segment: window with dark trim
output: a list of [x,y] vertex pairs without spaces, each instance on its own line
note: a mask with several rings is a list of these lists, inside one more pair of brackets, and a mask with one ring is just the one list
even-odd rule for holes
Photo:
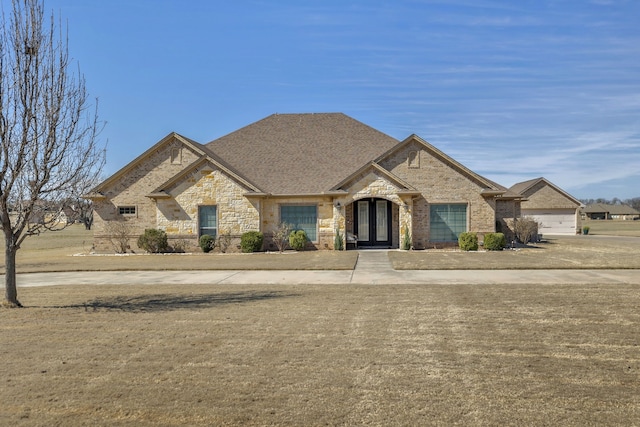
[[317,205],[281,205],[280,210],[280,221],[291,225],[294,230],[304,230],[307,235],[307,238],[311,241],[317,241]]
[[217,206],[213,205],[205,205],[203,206],[199,206],[199,236],[206,235],[217,236]]
[[121,215],[131,216],[136,215],[136,206],[119,206],[118,209],[118,213]]
[[437,242],[454,242],[458,240],[459,235],[467,230],[467,204],[435,204],[430,206],[430,241]]

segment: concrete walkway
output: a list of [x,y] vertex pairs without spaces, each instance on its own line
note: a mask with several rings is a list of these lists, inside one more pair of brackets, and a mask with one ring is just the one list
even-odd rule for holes
[[[393,270],[386,250],[360,250],[355,270],[326,271],[218,271],[214,270],[202,271],[139,271],[39,273],[19,274],[17,278],[19,287],[66,285],[119,285],[140,284],[144,285],[163,284],[172,285],[195,284],[289,284],[294,285],[317,284],[337,284],[341,285],[358,284],[384,285],[419,284],[513,284],[517,283],[540,284],[640,284],[640,270]],[[4,277],[0,277],[0,283],[4,283]]]

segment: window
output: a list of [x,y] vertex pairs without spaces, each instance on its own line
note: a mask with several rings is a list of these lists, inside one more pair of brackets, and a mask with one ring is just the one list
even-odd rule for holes
[[304,230],[307,236],[310,241],[317,241],[317,207],[314,205],[283,205],[280,209],[280,220],[281,222],[290,224],[294,230]]
[[199,206],[199,236],[206,235],[210,235],[216,238],[217,232],[217,206]]
[[118,208],[118,212],[120,215],[124,215],[131,216],[136,215],[136,206],[119,206]]
[[467,230],[467,204],[440,204],[440,205],[430,205],[430,241],[437,242],[450,242],[457,241],[459,234]]

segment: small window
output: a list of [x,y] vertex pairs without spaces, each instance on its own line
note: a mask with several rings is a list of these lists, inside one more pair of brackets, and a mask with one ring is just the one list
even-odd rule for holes
[[280,209],[280,221],[291,225],[294,230],[304,230],[307,236],[310,241],[317,241],[317,205],[283,205]]
[[118,209],[118,213],[121,215],[131,216],[136,215],[136,206],[119,206]]
[[199,236],[205,235],[209,235],[215,238],[217,235],[217,206],[199,206]]
[[408,167],[411,168],[420,168],[420,160],[419,151],[410,151],[408,155]]

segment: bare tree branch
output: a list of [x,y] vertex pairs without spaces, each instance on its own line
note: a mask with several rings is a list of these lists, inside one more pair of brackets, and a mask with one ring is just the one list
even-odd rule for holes
[[12,9],[8,17],[3,10],[0,31],[0,223],[5,239],[6,291],[5,296],[8,304],[18,306],[15,277],[15,255],[25,238],[43,231],[61,229],[59,213],[94,183],[104,164],[105,150],[97,139],[103,124],[98,120],[97,103],[90,105],[85,80],[79,69],[73,72],[68,50],[68,35],[53,15],[45,22],[42,0],[12,0]]

